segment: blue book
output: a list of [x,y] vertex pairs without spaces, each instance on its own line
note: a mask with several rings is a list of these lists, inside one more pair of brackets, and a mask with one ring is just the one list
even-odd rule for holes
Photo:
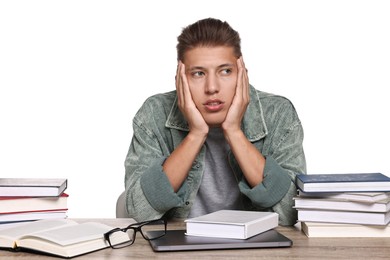
[[390,178],[382,173],[350,173],[346,174],[320,174],[298,175],[296,177],[296,182],[297,186],[301,191],[306,192],[386,192],[390,191]]

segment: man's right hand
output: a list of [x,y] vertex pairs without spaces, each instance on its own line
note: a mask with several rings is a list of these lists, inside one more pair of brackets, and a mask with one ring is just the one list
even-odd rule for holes
[[209,128],[203,117],[193,101],[188,82],[186,77],[185,70],[185,66],[180,60],[177,67],[176,80],[176,86],[178,101],[178,106],[181,111],[186,119],[189,125],[190,133],[197,135],[207,135]]
[[167,176],[174,191],[177,192],[188,175],[193,163],[202,147],[207,137],[209,128],[200,112],[197,108],[192,98],[185,72],[185,67],[183,63],[179,61],[176,76],[176,86],[179,108],[188,122],[190,131],[180,144],[170,155],[164,162],[163,169]]

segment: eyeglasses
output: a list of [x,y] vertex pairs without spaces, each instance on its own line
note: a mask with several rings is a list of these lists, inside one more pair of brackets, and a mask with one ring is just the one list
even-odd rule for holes
[[109,244],[111,248],[116,249],[121,248],[132,245],[134,243],[136,236],[136,232],[139,231],[142,235],[145,240],[152,240],[160,238],[166,234],[167,227],[167,223],[165,219],[159,219],[155,220],[146,221],[138,223],[134,223],[130,225],[125,228],[116,228],[104,234],[104,238]]

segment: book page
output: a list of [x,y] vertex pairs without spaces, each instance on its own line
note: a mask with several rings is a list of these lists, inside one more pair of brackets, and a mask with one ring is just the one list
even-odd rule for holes
[[8,228],[0,229],[0,247],[14,247],[14,241],[24,235],[31,234],[45,230],[49,230],[59,228],[68,225],[77,225],[77,222],[67,219],[55,219],[51,220],[42,220],[30,222],[24,224],[20,224],[16,226],[12,226]]
[[21,237],[19,240],[27,239],[37,239],[46,240],[58,244],[62,246],[66,246],[82,242],[96,239],[103,238],[103,234],[113,229],[114,228],[100,223],[90,222],[86,223],[62,227],[57,229],[39,232]]

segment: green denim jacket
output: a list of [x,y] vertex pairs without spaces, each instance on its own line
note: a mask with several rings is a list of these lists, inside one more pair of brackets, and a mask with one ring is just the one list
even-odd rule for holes
[[[138,221],[157,218],[164,216],[174,218],[186,218],[195,199],[202,177],[205,160],[205,145],[201,150],[193,164],[184,183],[179,190],[175,193],[162,169],[163,162],[181,142],[189,131],[187,122],[177,106],[176,91],[159,94],[150,97],[146,100],[133,119],[133,138],[125,162],[125,168],[126,206],[129,216]],[[295,178],[296,174],[306,174],[306,163],[302,144],[303,140],[303,129],[295,109],[291,102],[283,97],[259,91],[250,86],[250,101],[242,123],[242,129],[249,141],[253,143],[266,159],[263,182],[252,188],[247,183],[232,153],[229,153],[229,162],[236,176],[237,183],[244,199],[244,209],[249,210],[272,211],[279,213],[279,224],[284,225],[295,225],[297,218],[297,213],[293,206],[293,198],[296,194]]]

